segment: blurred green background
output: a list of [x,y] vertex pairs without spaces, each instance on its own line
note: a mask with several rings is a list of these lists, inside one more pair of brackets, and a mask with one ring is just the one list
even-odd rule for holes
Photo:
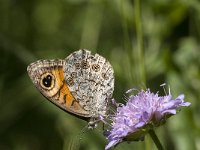
[[[147,0],[141,2],[141,10],[138,10],[135,6],[139,0],[22,0],[0,0],[0,150],[66,150],[70,149],[93,150],[102,150],[107,142],[102,134],[102,125],[92,131],[85,130],[87,123],[70,115],[48,102],[36,89],[29,78],[26,69],[28,64],[39,59],[65,58],[72,52],[81,48],[85,48],[98,53],[107,58],[113,66],[115,71],[115,86],[114,97],[120,102],[124,102],[124,92],[130,88],[150,87],[154,92],[159,91],[163,94],[163,90],[159,85],[163,83],[170,85],[171,91],[174,96],[184,93],[187,101],[192,102],[191,106],[182,110],[179,114],[173,117],[163,126],[158,128],[156,132],[167,150],[200,150],[200,48],[200,2],[196,0]],[[129,144],[125,143],[119,145],[116,149],[150,149],[145,145],[150,145],[151,149],[156,149],[147,135],[147,142],[133,142]],[[143,44],[144,53],[141,53],[140,47],[137,43]],[[138,11],[141,11],[141,20],[138,17]],[[138,41],[143,35],[143,41]]]

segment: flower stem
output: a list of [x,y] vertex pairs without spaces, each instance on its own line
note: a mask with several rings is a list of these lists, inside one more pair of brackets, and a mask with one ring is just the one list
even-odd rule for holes
[[[121,0],[121,10],[122,26],[123,32],[124,38],[123,36],[124,42],[124,49],[127,50],[128,58],[130,65],[133,65],[134,63],[134,61],[132,57],[133,53],[132,48],[133,50],[132,46],[131,39],[130,39],[128,23],[127,17],[125,12],[126,8],[126,2],[123,0]],[[129,81],[130,79],[131,83],[134,83],[134,76],[131,70],[131,75]]]
[[141,0],[134,0],[135,19],[136,33],[137,47],[135,51],[133,56],[135,61],[136,66],[135,70],[136,70],[135,74],[135,78],[136,78],[138,83],[136,84],[140,85],[142,82],[145,87],[146,82],[145,71],[144,54],[144,49],[143,32],[142,19]]
[[153,130],[149,130],[149,133],[156,146],[158,150],[164,150],[164,149],[160,141],[155,133],[155,131]]

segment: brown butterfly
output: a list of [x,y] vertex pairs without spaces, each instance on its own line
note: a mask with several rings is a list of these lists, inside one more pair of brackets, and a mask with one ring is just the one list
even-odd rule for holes
[[89,128],[93,128],[96,127],[97,122],[101,120],[101,116],[104,117],[107,115],[109,103],[110,103],[114,89],[114,72],[112,67],[110,63],[103,57],[97,54],[93,55],[88,50],[82,49],[83,50],[76,51],[71,54],[64,60],[59,59],[49,60],[39,60],[30,64],[27,68],[28,73],[31,79],[34,84],[39,90],[48,100],[57,105],[57,106],[71,114],[88,121]]

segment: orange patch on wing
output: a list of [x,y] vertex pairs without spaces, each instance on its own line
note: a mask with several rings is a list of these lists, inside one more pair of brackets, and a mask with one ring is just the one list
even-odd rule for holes
[[[58,85],[59,86],[60,86],[59,90],[60,89],[59,93],[60,91],[59,95],[60,93],[59,101],[64,102],[66,99],[66,102],[65,102],[67,107],[70,107],[72,104],[74,100],[74,98],[68,88],[64,81],[64,75],[63,68],[55,68],[57,69],[53,70],[53,73],[56,79],[56,81]],[[66,98],[65,97],[66,94]]]
[[64,80],[64,75],[63,68],[57,68],[53,70],[53,73],[57,81],[56,81],[58,85],[60,90],[58,94],[60,95],[58,100],[61,105],[65,104],[66,109],[71,111],[72,112],[76,113],[74,114],[79,114],[81,116],[88,116],[88,112],[83,109],[79,103],[75,99],[69,90],[69,87],[68,89],[67,85]]
[[65,103],[67,107],[71,107],[74,100],[74,98],[68,88],[66,84],[64,84],[62,90],[61,88],[60,94],[63,95],[63,99],[66,94],[66,98],[64,99],[66,99],[66,103]]

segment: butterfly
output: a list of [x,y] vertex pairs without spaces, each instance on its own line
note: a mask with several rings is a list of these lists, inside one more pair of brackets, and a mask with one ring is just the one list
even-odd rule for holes
[[110,63],[103,57],[98,54],[92,55],[90,51],[85,49],[81,49],[72,53],[64,59],[39,60],[30,64],[27,68],[28,73],[32,81],[41,94],[47,98],[51,102],[59,107],[65,111],[77,117],[88,121],[88,128],[95,128],[102,117],[106,117],[109,109],[109,104],[111,101],[114,89],[114,72],[112,67]]

